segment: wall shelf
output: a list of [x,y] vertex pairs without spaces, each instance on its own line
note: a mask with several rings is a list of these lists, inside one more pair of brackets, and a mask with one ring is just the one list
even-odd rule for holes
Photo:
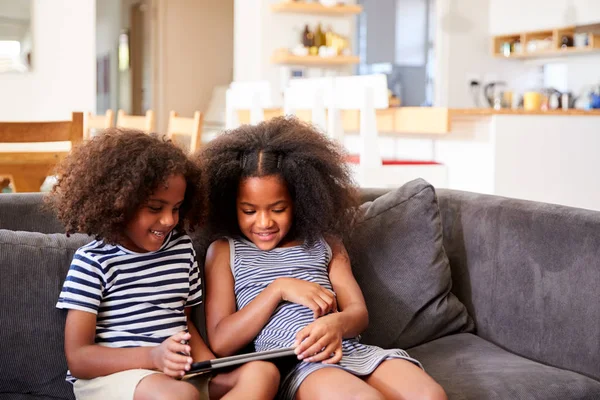
[[[600,52],[600,34],[596,31],[588,31],[583,27],[572,26],[560,28],[545,30],[524,32],[512,34],[496,36],[492,37],[492,55],[497,58],[514,59],[551,58],[572,55],[580,55]],[[561,48],[561,41],[564,36],[569,37],[572,43],[575,33],[584,33],[585,31],[588,35],[588,42],[586,46],[580,47],[572,46]],[[520,51],[515,51],[514,47],[514,43],[520,43]],[[510,51],[504,47],[510,47]]]
[[352,56],[354,55],[346,56],[344,55],[328,57],[324,57],[312,55],[302,56],[298,56],[282,51],[278,51],[271,57],[271,63],[276,64],[294,65],[317,66],[340,66],[358,64],[360,60],[358,56]]
[[270,5],[273,12],[284,13],[320,14],[321,15],[354,15],[362,12],[362,7],[358,5],[344,5],[326,6],[320,3],[315,2],[309,3],[301,1],[282,1],[282,2]]

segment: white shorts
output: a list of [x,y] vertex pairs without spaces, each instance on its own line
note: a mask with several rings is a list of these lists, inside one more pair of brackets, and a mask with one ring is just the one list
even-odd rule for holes
[[[133,400],[135,390],[140,381],[147,376],[161,372],[152,370],[140,369],[132,369],[88,380],[82,379],[78,379],[74,384],[74,393],[77,400]],[[195,386],[199,390],[201,400],[209,399],[208,387],[211,376],[210,374],[202,374],[183,379]]]

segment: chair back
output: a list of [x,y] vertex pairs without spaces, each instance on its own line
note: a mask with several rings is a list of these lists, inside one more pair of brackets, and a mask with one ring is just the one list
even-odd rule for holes
[[124,110],[120,109],[117,113],[116,127],[120,128],[133,129],[140,130],[149,133],[154,132],[155,128],[155,118],[153,110],[147,110],[144,116],[138,116],[130,115],[126,114]]
[[84,121],[84,139],[89,139],[92,135],[92,131],[97,132],[109,128],[114,127],[114,113],[112,109],[108,109],[104,115],[95,115],[90,112],[86,113]]
[[203,114],[196,110],[192,118],[186,117],[180,117],[177,112],[171,110],[169,117],[167,132],[168,137],[177,143],[181,143],[180,137],[183,136],[189,137],[189,146],[188,151],[192,153],[198,150],[201,145],[201,141]]
[[67,155],[74,145],[83,141],[84,133],[83,126],[84,116],[82,112],[72,112],[71,120],[61,121],[7,122],[0,122],[0,186],[6,187],[6,176],[13,184],[13,189],[17,192],[34,192],[39,191],[42,184],[56,164]]
[[226,129],[234,129],[240,125],[238,111],[243,110],[250,110],[250,124],[256,124],[264,120],[264,109],[269,108],[273,108],[275,104],[275,96],[273,95],[271,85],[269,81],[255,81],[251,82],[232,82],[226,93]]
[[0,143],[29,143],[52,142],[66,142],[77,143],[83,140],[83,112],[73,112],[71,120],[61,121],[45,121],[23,122],[0,122]]

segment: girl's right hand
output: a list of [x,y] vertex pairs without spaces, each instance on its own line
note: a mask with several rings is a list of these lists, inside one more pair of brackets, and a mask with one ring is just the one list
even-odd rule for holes
[[158,370],[174,378],[182,377],[190,368],[193,361],[191,357],[183,354],[190,354],[191,349],[189,345],[180,343],[183,341],[188,341],[191,337],[190,333],[183,331],[168,338],[159,345],[152,348],[150,353],[153,365]]
[[313,311],[315,319],[328,313],[337,311],[337,304],[335,295],[333,291],[327,289],[316,283],[294,278],[279,278],[274,282],[277,286],[282,301],[286,301],[306,306]]

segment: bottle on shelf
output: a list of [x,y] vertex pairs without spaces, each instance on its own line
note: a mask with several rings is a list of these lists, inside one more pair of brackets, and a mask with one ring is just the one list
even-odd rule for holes
[[322,24],[318,23],[314,34],[315,42],[314,40],[314,45],[318,48],[323,45],[325,45],[324,40],[323,41],[324,34],[322,30],[321,25]]
[[301,41],[304,47],[309,48],[310,48],[315,45],[314,44],[314,35],[310,30],[308,24],[306,24],[304,30],[302,34],[302,39]]
[[561,48],[573,47],[573,37],[567,35],[563,35],[561,39]]

